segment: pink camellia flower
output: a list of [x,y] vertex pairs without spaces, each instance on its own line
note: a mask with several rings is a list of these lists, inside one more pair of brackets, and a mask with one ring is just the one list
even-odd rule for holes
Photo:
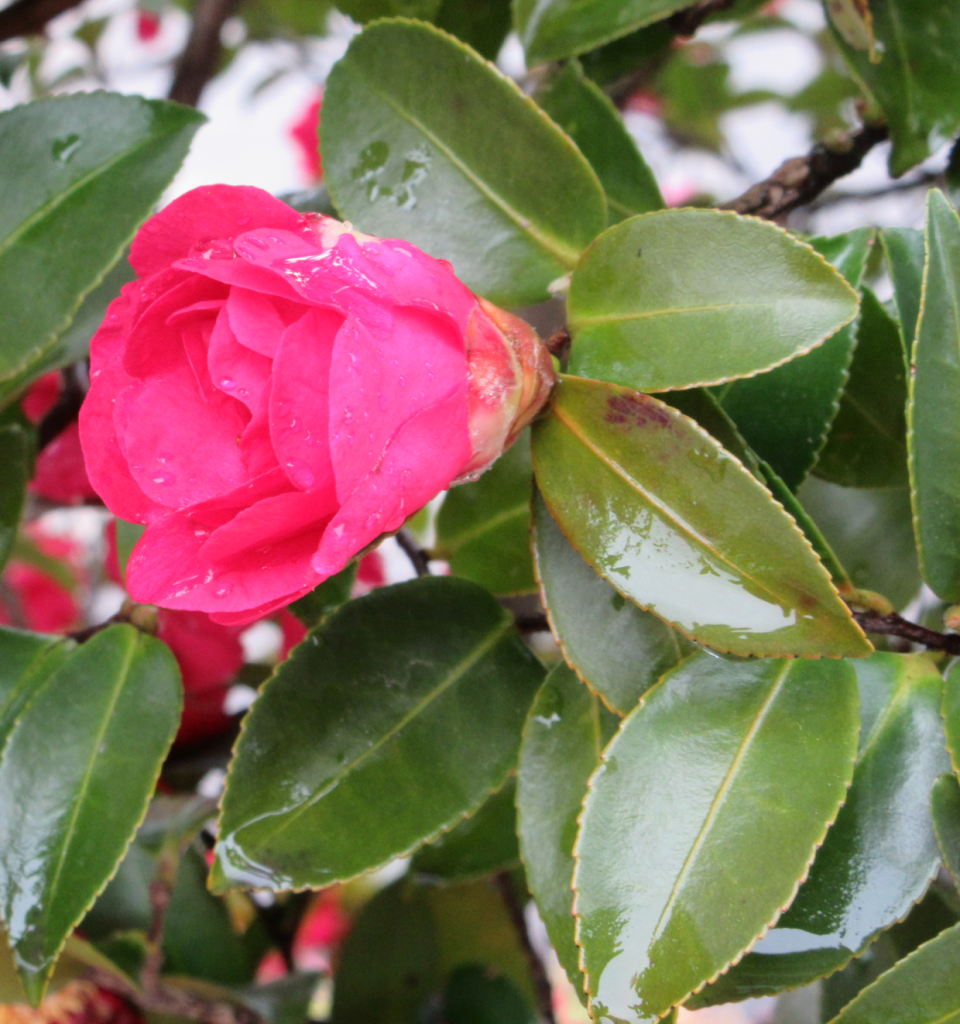
[[[81,580],[81,552],[77,544],[69,539],[46,533],[34,523],[27,527],[27,535],[42,555],[60,565],[62,573],[50,572],[46,566],[14,558],[7,565],[3,574],[3,586],[0,590],[0,625],[13,625],[39,632],[52,634],[66,632],[78,627],[80,623],[80,611],[74,589]],[[73,586],[67,584],[64,578],[73,580]]]
[[214,186],[194,190],[176,200],[145,224],[132,245],[131,262],[139,276],[113,303],[91,346],[91,385],[79,422],[90,481],[110,509],[123,519],[148,524],[127,566],[127,587],[134,600],[170,608],[208,611],[219,623],[247,623],[291,602],[342,568],[381,535],[392,532],[441,490],[480,473],[511,443],[545,401],[554,377],[549,355],[530,326],[471,294],[444,261],[431,258],[406,241],[374,239],[328,217],[299,213],[257,188]]

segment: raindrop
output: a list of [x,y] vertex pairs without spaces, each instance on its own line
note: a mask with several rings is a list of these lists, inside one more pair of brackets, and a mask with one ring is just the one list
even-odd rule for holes
[[175,478],[171,473],[163,472],[152,478],[154,483],[166,486],[173,484]]
[[77,134],[71,134],[53,142],[51,148],[52,155],[59,162],[63,164],[68,163],[82,145],[82,141]]
[[237,385],[236,382],[228,378],[224,378],[220,380],[219,385],[222,390],[227,392],[231,392],[236,389]]
[[298,487],[304,490],[309,489],[315,483],[315,475],[307,463],[299,459],[292,459],[286,463],[288,474],[292,482]]
[[225,597],[233,591],[234,585],[230,582],[227,581],[220,584],[215,588],[214,592],[217,597]]

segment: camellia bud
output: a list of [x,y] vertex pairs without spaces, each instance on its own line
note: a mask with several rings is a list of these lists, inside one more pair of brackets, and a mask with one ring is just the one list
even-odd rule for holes
[[533,328],[524,321],[481,298],[471,314],[465,336],[469,375],[468,417],[473,456],[465,471],[454,483],[459,483],[475,479],[515,440],[544,404],[556,380],[549,352]]

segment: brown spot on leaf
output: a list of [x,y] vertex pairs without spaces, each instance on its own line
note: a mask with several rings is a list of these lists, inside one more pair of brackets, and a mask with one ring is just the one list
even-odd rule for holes
[[639,428],[644,428],[650,425],[669,427],[671,420],[669,413],[659,402],[645,395],[625,393],[607,398],[608,411],[605,417],[605,421],[613,424],[630,423]]

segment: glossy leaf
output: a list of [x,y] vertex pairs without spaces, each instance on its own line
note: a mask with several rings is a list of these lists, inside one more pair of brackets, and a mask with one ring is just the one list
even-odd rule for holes
[[432,21],[440,8],[440,0],[340,0],[342,10],[356,21],[363,23],[382,18],[401,17]]
[[517,792],[518,834],[528,882],[552,945],[576,990],[583,990],[572,905],[573,851],[581,805],[587,790],[587,781],[599,763],[601,752],[621,723],[565,664],[553,668],[539,693],[525,725],[521,749]]
[[448,560],[452,573],[472,580],[499,595],[514,595],[528,593],[536,589],[530,545],[530,501],[532,489],[532,469],[530,457],[529,435],[525,434],[475,482],[452,488],[445,498],[437,519],[436,557]]
[[641,27],[660,20],[684,6],[683,0],[629,0],[623,3],[611,4],[596,0],[514,0],[515,20],[530,64],[581,53],[628,34]]
[[443,0],[435,20],[438,27],[461,39],[488,60],[495,60],[511,27],[511,9],[509,0]]
[[786,906],[845,797],[856,755],[858,703],[855,673],[847,662],[787,660],[729,662],[704,653],[689,657],[648,694],[605,751],[584,803],[574,876],[577,931],[595,1021],[652,1022],[717,975],[755,941]]
[[73,643],[58,638],[19,630],[0,628],[0,754],[5,746],[8,737],[20,713],[33,696],[69,656],[73,648]]
[[14,545],[25,499],[26,488],[33,471],[35,444],[35,433],[27,427],[12,423],[0,427],[0,570],[5,565]]
[[862,656],[871,650],[801,532],[759,481],[690,420],[651,397],[608,384],[565,377],[555,390],[550,414],[535,424],[533,454],[538,484],[552,516],[586,560],[623,594],[699,641],[737,654]]
[[956,133],[960,124],[960,21],[952,7],[941,0],[870,0],[874,36],[881,59],[873,62],[870,53],[853,48],[835,31],[834,37],[850,69],[883,111],[893,140],[890,162],[890,174],[899,176],[924,159]]
[[[716,390],[717,398],[755,452],[769,464],[791,490],[796,490],[816,462],[838,409],[856,341],[857,321],[842,328],[814,350],[768,372],[722,385]],[[811,240],[812,246],[837,268],[852,287],[859,287],[874,234],[870,228],[862,228],[845,235]]]
[[927,257],[921,312],[917,326],[908,408],[908,442],[911,488],[921,571],[928,585],[943,601],[960,602],[960,549],[955,541],[960,533],[960,218],[939,190],[931,190],[928,196],[926,235]]
[[[0,162],[4,168],[4,190],[0,208],[0,395],[9,395],[39,373],[77,355],[64,331],[85,295],[95,288],[120,255],[139,223],[146,218],[178,168],[204,115],[179,105],[102,92],[73,94],[21,105],[0,114]],[[35,301],[38,282],[43,282],[43,301]]]
[[574,266],[582,250],[606,224],[606,203],[597,177],[575,146],[518,87],[462,44],[428,25],[386,20],[366,28],[335,67],[326,86],[321,130],[325,180],[338,210],[358,226],[379,236],[406,238],[434,256],[448,259],[469,288],[502,305],[516,305],[548,298],[547,286]]
[[843,486],[864,488],[903,487],[908,484],[906,449],[906,411],[907,389],[904,350],[899,326],[868,288],[862,294],[861,316],[857,326],[857,341],[848,381],[840,399],[839,409],[815,469],[817,475]]
[[835,1024],[890,1024],[894,1021],[903,1021],[912,1024],[946,1024],[960,1016],[960,925],[956,925],[920,947],[865,989],[834,1018]]
[[894,298],[899,317],[905,345],[908,352],[912,352],[915,336],[916,325],[919,317],[925,256],[924,231],[911,228],[885,228],[880,233],[894,290]]
[[802,504],[848,573],[855,587],[878,592],[890,600],[896,608],[903,608],[915,597],[922,583],[915,544],[909,493],[906,489],[857,489],[838,486],[810,476],[797,494]]
[[860,953],[879,932],[905,916],[922,895],[939,868],[940,854],[931,819],[931,787],[948,764],[940,715],[942,678],[930,656],[879,653],[853,662],[859,686],[862,723],[858,758],[850,791],[794,901],[775,926],[744,959],[695,1000],[698,1005],[762,995],[805,984],[835,970]]
[[537,572],[541,582],[543,600],[552,628],[567,662],[608,707],[623,716],[633,710],[643,693],[651,686],[688,651],[687,641],[658,617],[626,599],[587,563],[565,537],[538,493],[534,500],[534,538]]
[[359,874],[407,852],[453,826],[462,817],[477,809],[515,766],[522,723],[544,671],[514,630],[511,616],[483,589],[457,578],[428,577],[376,591],[346,605],[324,620],[267,682],[245,721],[227,782],[212,881],[219,890],[242,884],[273,888],[318,887]]
[[95,636],[66,659],[17,719],[0,762],[0,904],[26,991],[34,1003],[40,999],[63,942],[112,875],[147,808],[160,766],[179,723],[181,700],[179,673],[168,647],[126,625],[115,625]]
[[955,772],[960,772],[960,666],[960,662],[955,662],[951,667],[946,676],[944,691],[942,712],[945,726],[947,747],[950,754],[952,764]]
[[942,775],[933,788],[931,795],[931,808],[934,826],[944,864],[951,876],[955,885],[960,885],[960,781],[953,772]]
[[634,218],[607,230],[584,254],[573,275],[568,300],[569,323],[573,338],[569,368],[572,374],[614,382],[643,391],[679,389],[720,382],[765,371],[814,348],[857,315],[857,295],[839,274],[812,248],[769,223],[715,210],[663,210]]
[[472,815],[432,842],[422,847],[413,857],[411,868],[415,873],[435,882],[447,882],[468,880],[519,866],[520,860],[516,828],[515,781],[511,778]]
[[579,63],[575,60],[567,62],[534,96],[546,112],[576,143],[596,171],[607,197],[609,224],[617,223],[628,217],[662,208],[664,203],[655,179],[636,146],[616,108],[596,84],[585,77]]

